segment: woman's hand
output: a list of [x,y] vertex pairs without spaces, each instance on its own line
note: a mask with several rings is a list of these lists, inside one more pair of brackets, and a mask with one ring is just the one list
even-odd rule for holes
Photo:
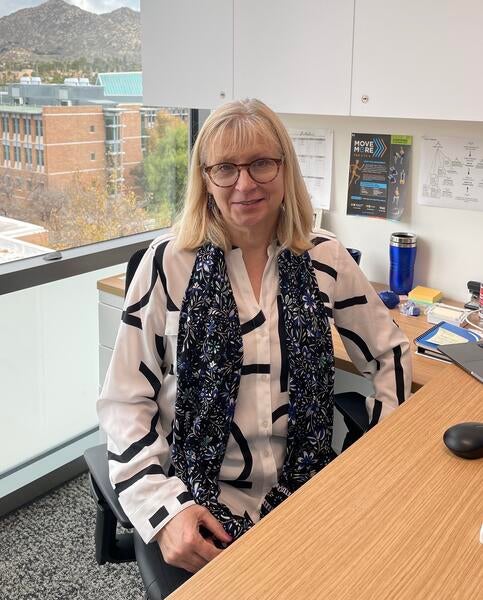
[[210,538],[204,538],[200,532],[200,525],[213,537],[223,543],[228,543],[232,541],[231,536],[225,532],[222,526],[204,506],[193,505],[180,512],[161,529],[156,538],[165,561],[170,565],[182,568],[193,573],[199,570],[223,551],[216,547]]

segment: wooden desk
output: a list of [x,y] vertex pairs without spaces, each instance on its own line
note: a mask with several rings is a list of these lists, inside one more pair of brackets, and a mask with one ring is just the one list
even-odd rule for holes
[[[281,599],[382,600],[470,600],[479,598],[483,589],[483,546],[479,545],[478,534],[483,518],[483,460],[467,461],[455,457],[445,449],[442,440],[443,431],[454,423],[467,420],[483,421],[483,386],[457,367],[413,355],[413,389],[424,387],[392,415],[368,433],[290,498],[171,596],[170,600],[216,600],[220,599],[261,600]],[[393,317],[411,341],[429,326],[424,317],[407,317],[394,310]],[[356,372],[335,329],[333,337],[337,368]],[[124,278],[112,277],[98,282],[99,290],[123,296]]]
[[125,282],[125,274],[122,274],[114,276],[108,277],[97,281],[97,289],[101,291],[113,294],[113,295],[122,297],[124,296]]
[[[413,380],[412,391],[415,392],[432,379],[441,373],[442,369],[446,367],[445,363],[415,355],[416,348],[413,342],[414,338],[430,327],[426,320],[425,314],[418,317],[411,317],[402,315],[397,308],[391,311],[394,320],[406,334],[411,343],[413,363]],[[336,367],[342,370],[354,373],[359,374],[357,370],[351,361],[345,349],[337,330],[333,327],[332,329]],[[119,296],[123,296],[125,282],[123,274],[118,276],[114,276],[98,281],[97,286],[99,290]],[[374,284],[374,287],[379,291],[388,287],[381,284]]]
[[483,548],[478,539],[483,517],[483,459],[470,461],[455,457],[443,446],[442,435],[447,427],[459,421],[483,421],[483,386],[456,366],[448,365],[441,373],[390,416],[369,432],[263,520],[169,597],[170,600],[289,600],[396,600],[476,600],[483,597]]

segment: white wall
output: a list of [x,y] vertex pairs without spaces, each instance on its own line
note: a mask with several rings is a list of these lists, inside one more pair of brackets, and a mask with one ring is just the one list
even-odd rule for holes
[[[418,234],[418,245],[414,285],[421,284],[441,289],[447,298],[466,302],[468,298],[466,282],[470,280],[483,281],[483,212],[424,206],[416,204],[421,137],[428,134],[483,138],[483,123],[449,121],[318,116],[310,115],[281,115],[286,127],[311,127],[332,128],[334,132],[334,163],[332,205],[330,212],[324,213],[323,227],[334,232],[346,246],[359,248],[362,252],[361,267],[370,280],[387,284],[389,277],[389,238],[393,231],[409,231]],[[405,210],[402,220],[398,222],[346,215],[346,208],[351,132],[406,134],[414,136],[411,169],[412,197]]]

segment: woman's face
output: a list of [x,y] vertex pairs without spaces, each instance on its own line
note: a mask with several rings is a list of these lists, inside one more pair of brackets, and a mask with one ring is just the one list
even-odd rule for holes
[[[279,216],[281,204],[284,197],[284,187],[283,164],[281,164],[275,179],[268,183],[257,183],[249,174],[246,168],[242,168],[237,182],[233,186],[226,188],[218,187],[205,175],[208,192],[212,194],[218,208],[232,235],[239,239],[239,236],[257,232],[270,238],[274,233]],[[246,164],[261,158],[281,158],[280,152],[273,144],[260,140],[248,150],[241,152],[236,155],[226,155],[212,152],[208,159],[207,166],[222,163]]]

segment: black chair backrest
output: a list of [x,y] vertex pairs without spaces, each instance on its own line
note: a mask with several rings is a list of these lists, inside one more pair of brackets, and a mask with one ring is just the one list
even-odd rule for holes
[[130,258],[128,262],[126,271],[125,280],[125,295],[126,295],[129,287],[137,268],[139,265],[147,249],[148,248],[143,248],[136,251]]

